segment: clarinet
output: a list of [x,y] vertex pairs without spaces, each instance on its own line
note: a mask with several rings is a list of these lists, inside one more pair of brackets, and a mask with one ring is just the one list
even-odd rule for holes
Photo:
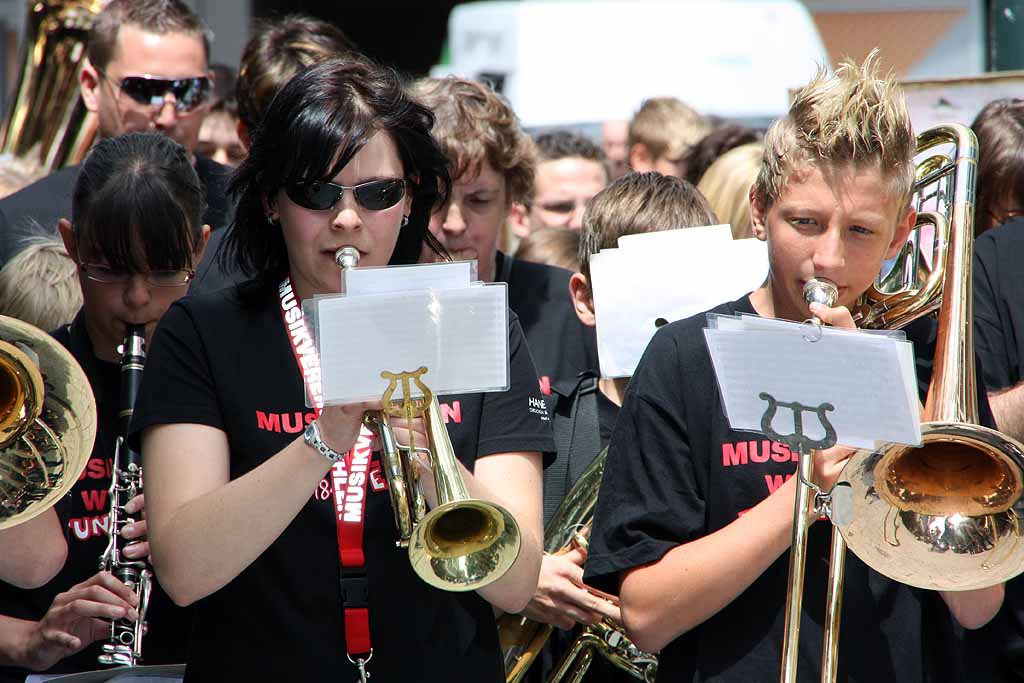
[[146,559],[130,560],[122,556],[121,533],[124,527],[137,521],[123,510],[127,502],[144,491],[140,455],[128,446],[126,441],[145,361],[145,339],[143,325],[134,325],[129,327],[120,350],[121,356],[120,408],[118,416],[118,436],[116,442],[109,492],[110,506],[108,525],[109,542],[99,561],[100,571],[108,571],[132,590],[139,599],[138,620],[118,619],[110,621],[110,635],[98,658],[100,664],[118,666],[136,666],[142,662],[141,646],[152,585],[152,573]]

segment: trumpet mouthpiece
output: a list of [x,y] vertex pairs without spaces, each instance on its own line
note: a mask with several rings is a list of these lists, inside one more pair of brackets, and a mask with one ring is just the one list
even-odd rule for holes
[[808,305],[815,302],[820,303],[828,307],[834,306],[838,298],[838,287],[831,281],[824,278],[812,278],[806,282],[803,288],[803,297]]
[[335,260],[338,266],[345,270],[354,267],[358,264],[360,256],[358,251],[355,247],[348,246],[338,249],[335,253]]

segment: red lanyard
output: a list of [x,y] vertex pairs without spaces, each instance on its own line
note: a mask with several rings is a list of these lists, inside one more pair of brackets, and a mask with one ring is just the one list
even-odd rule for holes
[[[344,616],[347,652],[349,659],[359,670],[364,681],[367,675],[364,667],[372,655],[368,608],[368,588],[364,554],[362,549],[366,499],[373,434],[364,423],[354,446],[344,457],[333,464],[331,474],[341,574],[341,594]],[[290,283],[290,278],[286,278],[279,287],[281,311],[291,345],[316,415],[319,417],[323,404],[322,386],[319,357],[312,338],[304,322],[302,309]]]

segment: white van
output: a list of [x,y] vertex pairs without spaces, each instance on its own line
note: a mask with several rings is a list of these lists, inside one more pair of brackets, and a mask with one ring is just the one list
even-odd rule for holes
[[810,15],[798,0],[527,0],[520,2],[480,2],[458,5],[449,19],[449,63],[435,68],[435,75],[449,73],[490,82],[507,96],[526,127],[534,129],[630,118],[646,97],[673,95],[702,112],[755,125],[764,124],[787,110],[789,90],[807,83],[818,65],[830,62]]

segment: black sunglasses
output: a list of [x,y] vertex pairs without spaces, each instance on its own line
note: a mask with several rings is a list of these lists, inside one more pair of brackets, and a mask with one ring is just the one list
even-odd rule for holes
[[190,112],[206,102],[211,92],[211,82],[206,76],[180,79],[164,79],[145,76],[129,76],[121,79],[118,86],[124,94],[139,104],[156,108],[162,107],[168,93],[173,93],[175,100],[175,107],[178,112]]
[[354,186],[344,186],[333,183],[319,181],[294,183],[286,187],[287,196],[297,205],[312,210],[330,210],[337,204],[345,190],[352,190],[356,202],[365,209],[375,211],[391,208],[403,199],[407,185],[403,179],[392,178],[370,181]]

